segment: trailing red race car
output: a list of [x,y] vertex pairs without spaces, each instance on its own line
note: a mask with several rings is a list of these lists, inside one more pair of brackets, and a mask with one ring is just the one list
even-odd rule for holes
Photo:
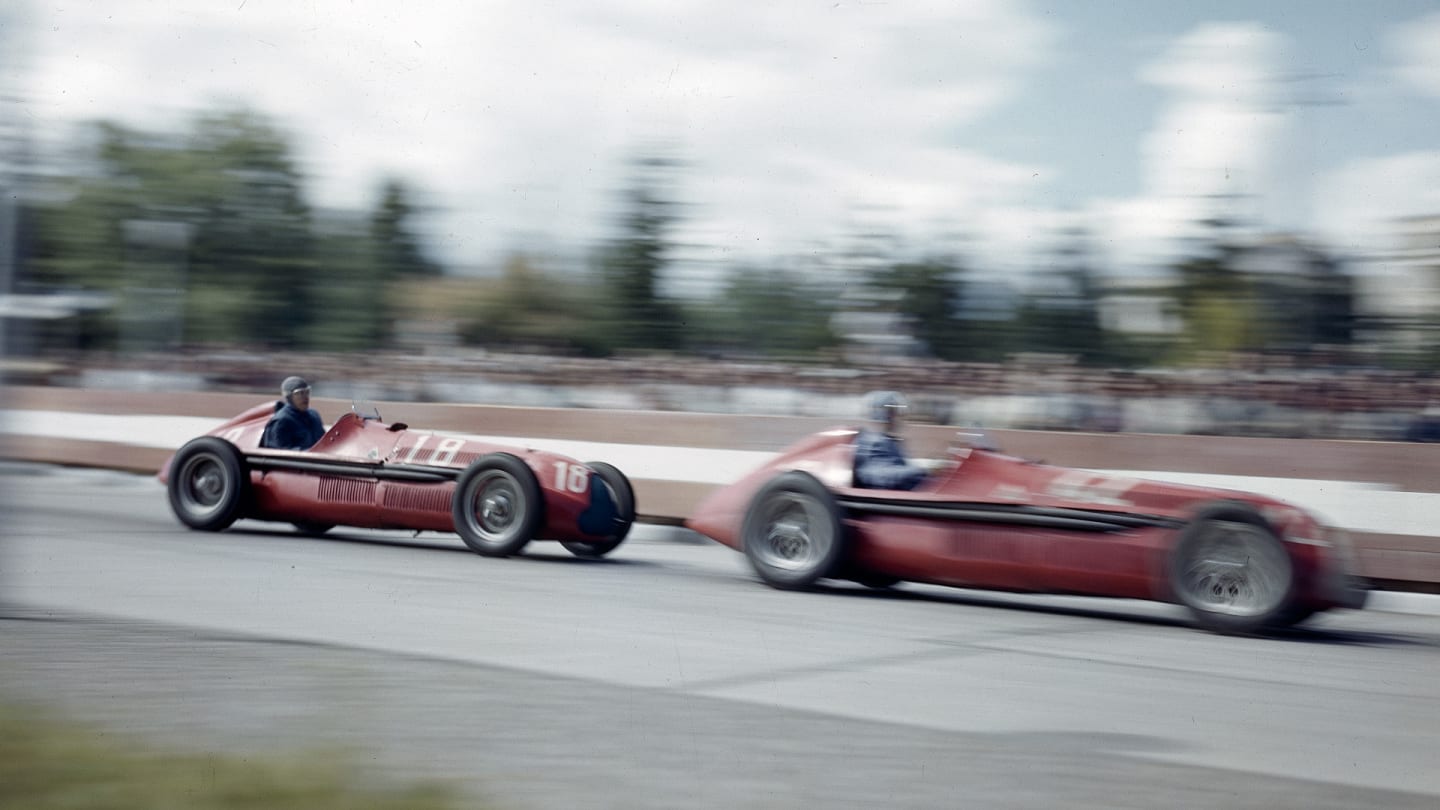
[[1367,593],[1350,572],[1350,549],[1344,532],[1324,526],[1301,508],[1255,494],[1138,480],[1030,462],[995,451],[977,433],[950,450],[950,458],[914,492],[856,488],[853,471],[855,430],[841,429],[817,434],[797,443],[769,463],[704,499],[686,525],[745,554],[762,580],[778,588],[804,588],[824,578],[849,579],[878,588],[909,581],[975,588],[1135,598],[1186,605],[1201,625],[1224,632],[1249,632],[1286,626],[1333,607],[1362,607]]
[[158,476],[167,486],[170,505],[181,522],[198,530],[219,531],[241,518],[288,522],[308,533],[322,533],[335,526],[456,532],[471,549],[485,556],[512,556],[533,539],[557,540],[576,556],[599,558],[621,545],[636,517],[635,497],[629,481],[616,467],[598,462],[580,463],[566,456],[410,430],[402,423],[384,424],[375,410],[357,407],[338,420],[314,446],[304,452],[258,448],[261,434],[275,407],[268,403],[249,410],[184,445],[166,463]]

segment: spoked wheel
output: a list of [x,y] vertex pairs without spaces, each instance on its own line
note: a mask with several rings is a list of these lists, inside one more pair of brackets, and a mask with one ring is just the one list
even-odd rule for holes
[[484,556],[502,557],[516,554],[532,539],[540,524],[544,514],[542,494],[536,476],[521,459],[509,454],[497,453],[478,458],[459,478],[452,503],[452,516],[456,531],[469,548]]
[[248,496],[249,476],[247,467],[237,448],[225,440],[215,437],[200,437],[189,442],[177,452],[172,462],[167,484],[169,500],[172,510],[180,521],[191,528],[207,531],[219,531],[231,525],[241,514]]
[[840,510],[833,497],[820,481],[805,472],[793,471],[778,476],[763,487],[755,497],[747,511],[742,527],[743,550],[759,576],[770,585],[784,589],[805,588],[830,575],[839,565],[845,554],[845,534]]
[[1292,561],[1276,534],[1253,508],[1237,504],[1221,504],[1204,509],[1181,535],[1171,559],[1171,585],[1180,602],[1189,608],[1203,626],[1223,632],[1246,633],[1293,623],[1291,601],[1296,587]]
[[[587,466],[596,473],[590,485],[603,487],[610,504],[608,511],[614,515],[610,533],[605,539],[592,542],[562,541],[562,546],[576,556],[589,559],[598,559],[615,550],[626,538],[636,518],[636,501],[632,486],[628,479],[617,467],[601,462],[587,462]],[[591,509],[607,509],[599,500],[600,493],[592,489]]]

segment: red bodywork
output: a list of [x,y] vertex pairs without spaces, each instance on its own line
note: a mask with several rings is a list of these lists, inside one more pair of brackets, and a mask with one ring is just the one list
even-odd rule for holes
[[[509,453],[523,460],[539,480],[546,512],[537,539],[585,542],[603,539],[580,530],[579,517],[590,505],[590,488],[599,482],[584,464],[559,454],[410,430],[403,423],[390,424],[348,413],[339,419],[312,448],[301,452],[259,448],[260,435],[274,411],[273,403],[254,407],[207,433],[236,445],[249,466],[251,497],[242,517],[263,520],[373,528],[454,532],[451,503],[458,473],[478,458],[493,453]],[[159,472],[160,481],[167,482],[173,455]],[[410,479],[395,477],[409,473]]]
[[914,491],[884,491],[853,486],[853,429],[838,429],[810,436],[735,483],[710,494],[687,522],[688,527],[742,552],[741,524],[756,492],[776,475],[793,470],[808,472],[824,484],[839,502],[849,539],[849,564],[861,571],[902,580],[987,589],[1093,595],[1174,601],[1167,573],[1170,550],[1180,532],[1200,507],[1220,501],[1243,503],[1256,508],[1283,541],[1297,574],[1296,607],[1317,611],[1339,606],[1360,607],[1365,595],[1349,575],[1349,547],[1343,533],[1323,526],[1299,507],[1256,494],[1132,479],[1031,462],[983,448],[952,448],[950,461]]

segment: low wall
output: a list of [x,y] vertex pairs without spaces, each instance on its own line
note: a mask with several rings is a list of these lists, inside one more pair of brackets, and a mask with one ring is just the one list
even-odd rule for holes
[[[1440,495],[1440,444],[1155,435],[992,431],[993,438],[1010,453],[1066,466],[1154,473],[1241,476],[1341,484],[1415,496],[1405,501],[1385,501],[1375,508],[1402,510],[1395,517],[1417,529],[1391,533],[1348,526],[1357,548],[1360,572],[1381,587],[1440,592],[1440,521],[1432,531],[1413,505]],[[379,402],[380,411],[388,421],[402,421],[418,428],[540,440],[556,439],[693,450],[697,465],[705,463],[707,451],[777,451],[804,435],[836,425],[830,418],[780,417]],[[227,418],[268,398],[266,394],[164,393],[14,386],[4,392],[3,408],[15,411],[54,411],[90,414]],[[0,434],[0,454],[11,459],[149,472],[156,470],[172,449],[124,440],[106,441]],[[679,522],[717,484],[632,475],[643,518],[659,522]],[[954,428],[913,425],[906,430],[910,451],[917,456],[939,456],[954,436]],[[348,402],[318,398],[314,404],[329,420],[349,407]]]

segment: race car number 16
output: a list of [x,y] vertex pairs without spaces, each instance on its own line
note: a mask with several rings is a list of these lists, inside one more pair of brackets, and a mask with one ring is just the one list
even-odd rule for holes
[[555,489],[579,493],[585,492],[589,481],[589,469],[583,465],[560,462],[555,462]]

